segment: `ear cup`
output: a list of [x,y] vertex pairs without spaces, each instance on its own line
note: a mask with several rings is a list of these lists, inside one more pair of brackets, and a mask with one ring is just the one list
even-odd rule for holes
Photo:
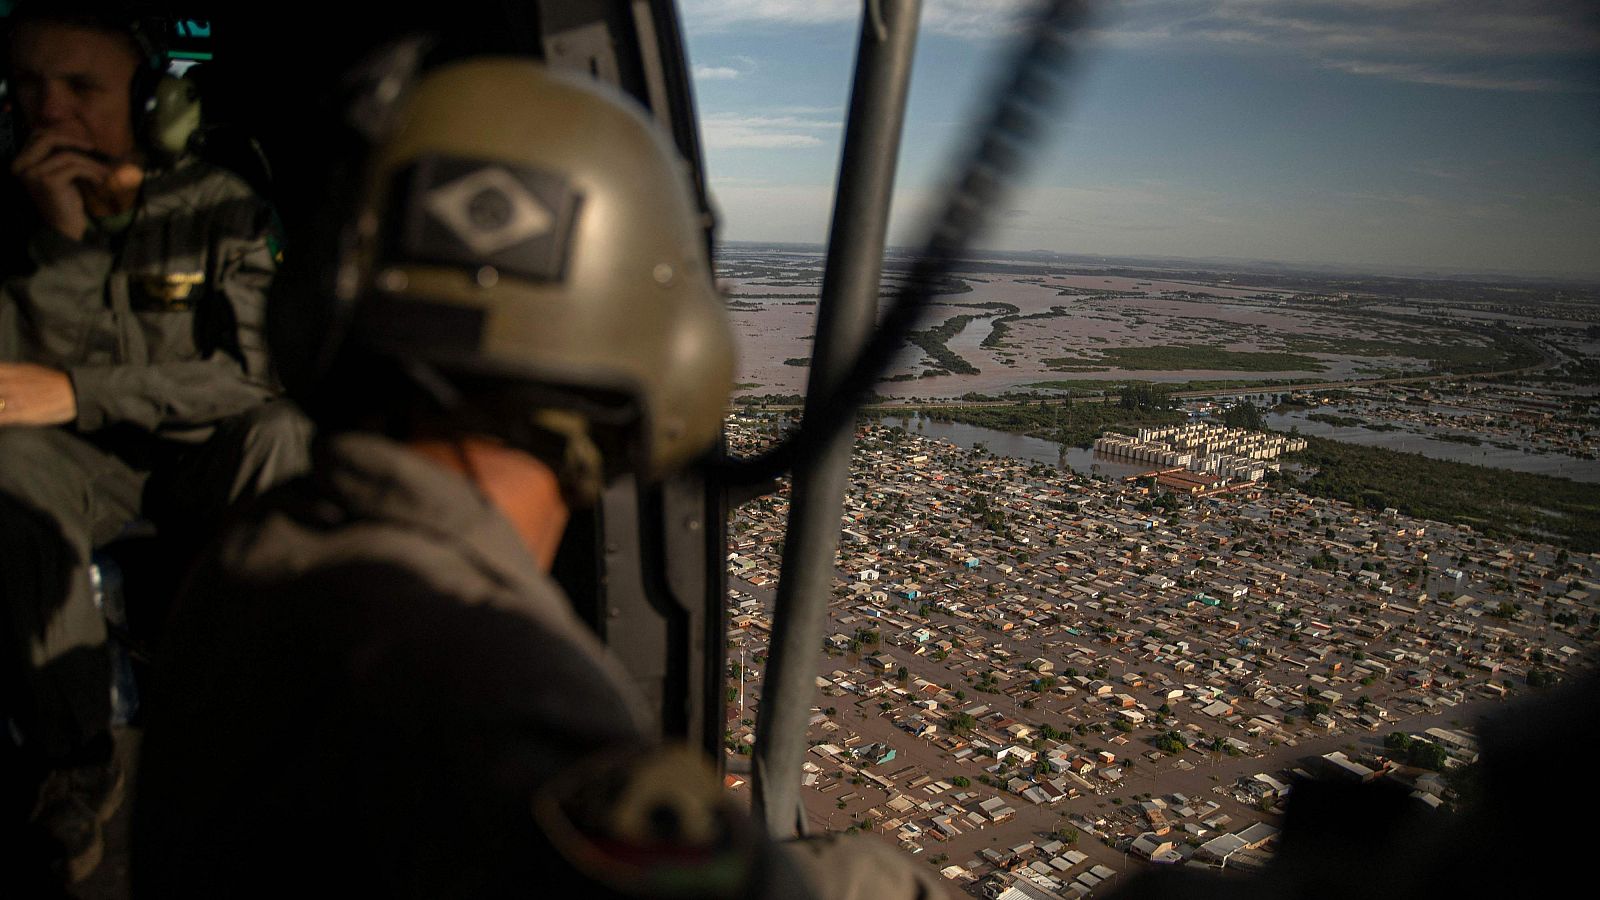
[[199,92],[194,84],[169,74],[167,70],[168,59],[164,37],[171,22],[154,19],[134,19],[127,24],[127,32],[136,45],[142,63],[135,71],[130,87],[130,108],[135,139],[140,149],[154,161],[164,163],[173,161],[187,151],[190,140],[199,129],[201,114]]
[[142,145],[148,154],[164,160],[176,159],[184,153],[201,124],[201,102],[197,86],[191,81],[163,73],[156,81],[143,114]]

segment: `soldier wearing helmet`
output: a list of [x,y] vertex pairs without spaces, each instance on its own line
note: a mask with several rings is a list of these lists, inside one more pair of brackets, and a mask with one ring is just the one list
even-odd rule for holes
[[[174,616],[160,700],[151,704],[135,821],[135,889],[159,897],[286,894],[312,883],[328,893],[403,896],[501,896],[575,885],[602,896],[808,896],[803,869],[826,870],[830,848],[779,852],[727,806],[710,766],[692,754],[654,748],[634,688],[547,574],[570,509],[591,501],[607,478],[625,471],[652,478],[680,469],[715,440],[732,380],[732,335],[713,283],[681,160],[650,120],[618,93],[514,59],[478,59],[439,67],[419,77],[375,79],[394,107],[386,112],[327,281],[334,297],[326,344],[287,351],[323,371],[304,395],[323,431],[314,474],[284,489],[225,536]],[[915,896],[939,890],[907,864],[867,851],[835,866],[902,883],[884,896]]]

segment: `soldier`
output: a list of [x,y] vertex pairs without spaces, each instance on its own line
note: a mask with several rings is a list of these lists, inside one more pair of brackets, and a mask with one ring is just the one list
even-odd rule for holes
[[6,70],[19,140],[7,187],[6,226],[23,230],[0,249],[0,658],[3,662],[5,709],[41,782],[31,824],[70,881],[93,870],[101,854],[100,826],[120,802],[122,777],[112,754],[109,662],[104,621],[94,602],[89,576],[90,552],[143,514],[193,530],[232,500],[306,467],[309,425],[278,403],[261,336],[265,292],[276,265],[269,207],[239,179],[184,152],[199,110],[181,82],[163,76],[164,56],[129,15],[107,4],[64,1],[16,7],[5,23]]
[[548,574],[569,510],[593,501],[607,478],[624,471],[657,478],[701,454],[719,433],[733,373],[731,329],[713,283],[681,160],[645,114],[606,87],[515,59],[478,59],[374,79],[393,100],[366,169],[343,256],[328,261],[342,340],[298,357],[334,360],[312,395],[321,436],[313,474],[279,491],[224,539],[176,611],[162,693],[150,709],[135,822],[135,890],[150,896],[280,895],[288,890],[388,896],[518,896],[580,887],[596,896],[841,896],[839,877],[884,897],[936,896],[939,886],[889,848],[778,850],[729,807],[706,760],[655,746],[626,673],[583,624]]

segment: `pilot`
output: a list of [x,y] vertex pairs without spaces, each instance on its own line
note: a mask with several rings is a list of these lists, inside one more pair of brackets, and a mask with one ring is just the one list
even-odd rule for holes
[[5,23],[6,76],[18,147],[9,169],[0,257],[0,666],[4,674],[3,707],[40,782],[30,829],[69,881],[92,872],[102,852],[100,825],[120,803],[122,777],[113,757],[107,629],[90,588],[90,553],[141,516],[196,532],[229,502],[308,466],[309,424],[278,403],[261,336],[264,294],[276,266],[271,211],[241,180],[184,152],[199,109],[178,80],[162,77],[163,56],[129,14],[108,3],[50,0],[17,5]]
[[320,430],[313,474],[276,491],[224,536],[176,610],[144,741],[133,855],[136,894],[161,898],[315,893],[373,896],[664,896],[939,896],[937,880],[886,845],[817,844],[780,849],[730,806],[708,761],[689,750],[658,746],[626,672],[578,618],[548,573],[570,511],[593,502],[609,477],[628,471],[650,480],[684,467],[718,436],[734,373],[731,330],[713,282],[681,159],[653,123],[627,99],[594,81],[551,74],[532,61],[480,57],[377,80],[393,109],[353,104],[380,121],[343,252],[330,260],[337,344],[295,357],[330,361],[310,400]]

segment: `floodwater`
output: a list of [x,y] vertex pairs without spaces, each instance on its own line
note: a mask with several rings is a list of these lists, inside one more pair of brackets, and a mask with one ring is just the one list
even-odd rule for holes
[[981,442],[994,455],[1038,462],[1085,474],[1113,478],[1127,477],[1150,471],[1148,466],[1121,461],[1087,450],[1074,447],[1062,452],[1059,443],[962,423],[940,422],[917,416],[902,417],[884,416],[881,422],[886,425],[903,425],[910,433],[936,440],[942,440],[970,449]]
[[[1425,457],[1563,478],[1581,482],[1600,483],[1600,462],[1486,446],[1473,446],[1435,440],[1405,431],[1380,432],[1358,427],[1342,427],[1304,419],[1305,411],[1270,415],[1266,419],[1268,426],[1283,432],[1296,425],[1301,433],[1347,442],[1421,454]],[[904,417],[885,415],[881,420],[884,425],[900,425],[913,434],[937,440],[944,440],[969,449],[981,442],[994,455],[1054,465],[1083,474],[1117,479],[1151,471],[1149,466],[1115,459],[1087,449],[1069,448],[1063,453],[1056,442],[960,423],[935,421],[914,414]]]
[[1360,412],[1351,413],[1334,407],[1325,407],[1320,410],[1273,413],[1265,417],[1266,424],[1275,430],[1286,431],[1295,426],[1300,433],[1350,443],[1416,453],[1428,458],[1454,461],[1493,468],[1547,475],[1583,482],[1600,483],[1600,462],[1561,455],[1534,453],[1492,446],[1486,443],[1478,446],[1435,439],[1406,430],[1376,431],[1359,426],[1339,426],[1307,419],[1307,415],[1316,412],[1361,416]]
[[1413,315],[1449,316],[1455,318],[1467,318],[1489,322],[1502,321],[1524,326],[1565,329],[1580,328],[1590,323],[1569,319],[1531,316],[1508,312],[1503,312],[1480,309],[1467,309],[1448,307],[1434,303],[1403,304],[1381,305],[1369,307],[1374,311]]
[[[1133,378],[1158,382],[1241,379],[1299,379],[1335,380],[1370,375],[1371,359],[1338,354],[1308,354],[1319,361],[1320,369],[1255,372],[1204,369],[1128,370],[1099,364],[1099,348],[1200,344],[1247,352],[1281,349],[1283,340],[1298,334],[1331,338],[1365,336],[1371,326],[1337,311],[1320,312],[1237,301],[1254,292],[1199,284],[1077,276],[994,276],[969,282],[971,292],[942,296],[929,310],[922,328],[930,327],[959,314],[975,317],[945,345],[980,370],[978,374],[938,375],[880,383],[876,391],[886,397],[952,398],[970,392],[999,394],[1042,381]],[[761,284],[766,278],[723,278],[724,289],[746,295],[740,302],[757,304],[761,308],[730,310],[741,352],[738,382],[760,385],[749,393],[802,393],[808,376],[806,367],[785,365],[784,360],[810,356],[816,306],[795,295],[815,292],[816,287]],[[982,347],[1000,313],[968,306],[987,302],[1008,303],[1025,315],[1062,309],[1062,315],[1012,321],[1001,347]],[[919,348],[910,347],[897,356],[892,373],[921,374],[932,365]],[[1043,360],[1063,357],[1085,368],[1075,371],[1052,370]],[[1375,364],[1388,368],[1422,368],[1418,360],[1387,358]],[[1142,294],[1059,295],[1063,287]],[[1206,299],[1164,295],[1161,291],[1211,294]]]

